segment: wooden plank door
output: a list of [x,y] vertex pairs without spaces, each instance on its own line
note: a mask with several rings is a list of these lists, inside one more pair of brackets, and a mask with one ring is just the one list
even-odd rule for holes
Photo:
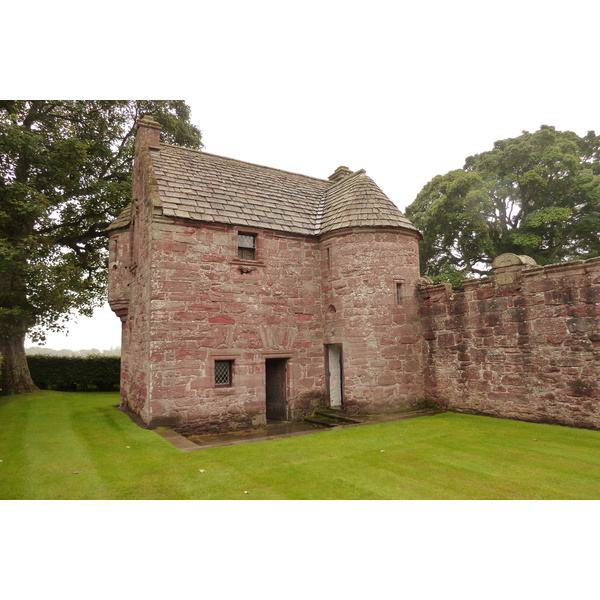
[[266,359],[266,413],[267,419],[282,420],[287,420],[287,363],[288,359],[282,358]]

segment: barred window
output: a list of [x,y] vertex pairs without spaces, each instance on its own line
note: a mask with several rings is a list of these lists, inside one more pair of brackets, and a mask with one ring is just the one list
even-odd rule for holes
[[256,260],[256,234],[238,233],[238,258],[242,259],[251,260]]
[[214,365],[214,369],[215,387],[230,387],[232,384],[232,367],[233,361],[229,360],[216,360]]

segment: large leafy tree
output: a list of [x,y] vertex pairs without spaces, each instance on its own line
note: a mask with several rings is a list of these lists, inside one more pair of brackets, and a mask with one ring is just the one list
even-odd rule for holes
[[190,108],[182,101],[35,101],[0,101],[0,354],[4,355],[0,378],[0,393],[21,393],[34,389],[27,366],[24,349],[24,338],[27,333],[35,340],[43,340],[45,331],[62,329],[73,310],[87,316],[103,301],[106,282],[106,241],[103,230],[130,200],[134,131],[136,120],[149,113],[163,125],[162,137],[165,142],[196,148],[201,147],[201,132],[190,123]]
[[406,210],[407,215],[422,232],[424,237],[421,247],[422,271],[436,281],[457,283],[461,278],[486,274],[495,257],[506,252],[529,255],[540,264],[600,256],[600,138],[592,130],[583,138],[570,131],[561,132],[550,126],[543,126],[534,133],[524,132],[521,136],[495,142],[493,149],[467,158],[464,167],[436,177],[426,184],[415,200]]

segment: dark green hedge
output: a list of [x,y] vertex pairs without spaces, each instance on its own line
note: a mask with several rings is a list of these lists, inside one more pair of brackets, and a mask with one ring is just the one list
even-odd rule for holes
[[27,359],[31,375],[34,382],[40,389],[44,389],[72,391],[89,391],[94,390],[107,391],[119,389],[120,375],[120,357],[100,356],[91,355],[86,357],[66,357],[39,355],[29,355]]

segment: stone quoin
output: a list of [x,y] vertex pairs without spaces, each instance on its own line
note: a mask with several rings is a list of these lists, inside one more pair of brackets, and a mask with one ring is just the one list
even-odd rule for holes
[[268,419],[297,420],[321,407],[339,407],[349,412],[393,412],[429,398],[453,410],[600,428],[598,369],[600,358],[600,260],[539,267],[527,257],[498,256],[494,277],[466,283],[464,293],[453,295],[448,286],[434,286],[419,276],[419,233],[365,172],[339,167],[328,180],[311,177],[160,143],[160,125],[147,116],[137,124],[132,202],[109,227],[109,303],[122,322],[121,403],[150,426],[219,431],[263,425]]

